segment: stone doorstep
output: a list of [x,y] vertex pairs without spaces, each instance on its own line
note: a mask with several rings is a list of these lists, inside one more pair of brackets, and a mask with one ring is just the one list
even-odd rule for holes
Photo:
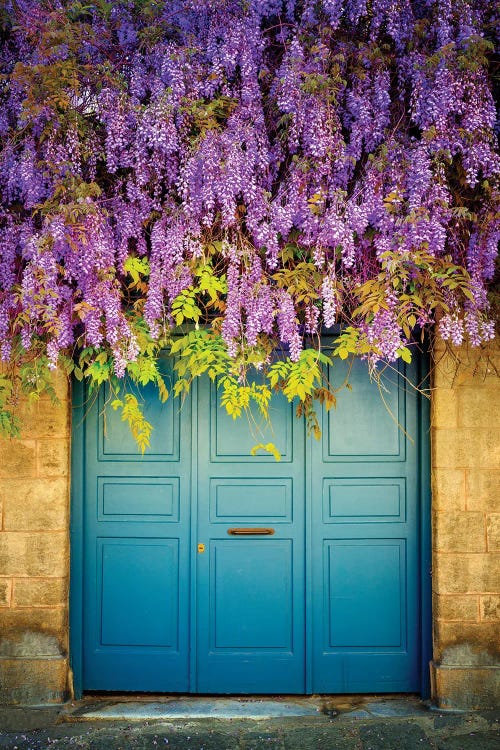
[[30,730],[54,725],[63,722],[86,722],[189,720],[208,718],[226,720],[235,719],[258,720],[280,718],[322,718],[340,716],[356,719],[413,718],[428,714],[429,704],[413,696],[330,696],[281,696],[277,697],[261,696],[238,697],[196,696],[151,696],[139,698],[135,695],[105,696],[88,695],[81,700],[62,704],[34,706],[0,706],[0,731]]
[[277,697],[261,696],[236,697],[226,696],[149,696],[139,700],[134,696],[103,697],[89,696],[65,709],[61,718],[66,721],[142,721],[149,720],[153,721],[208,718],[219,719],[251,719],[256,720],[293,717],[331,717],[344,714],[347,718],[408,718],[421,716],[428,713],[429,705],[414,696],[330,696],[281,696]]

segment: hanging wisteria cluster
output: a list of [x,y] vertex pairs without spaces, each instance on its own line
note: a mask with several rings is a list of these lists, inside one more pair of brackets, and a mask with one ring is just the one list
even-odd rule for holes
[[499,200],[500,157],[495,150],[496,114],[491,85],[495,38],[500,22],[489,0],[125,0],[88,2],[8,0],[2,4],[0,67],[0,357],[5,364],[44,355],[51,367],[84,350],[89,369],[99,358],[117,378],[178,324],[209,325],[231,360],[265,363],[276,346],[283,345],[293,363],[321,332],[337,324],[347,325],[353,350],[372,358],[393,361],[406,350],[413,333],[437,324],[443,339],[480,345],[494,336],[487,293],[493,278],[500,231]]

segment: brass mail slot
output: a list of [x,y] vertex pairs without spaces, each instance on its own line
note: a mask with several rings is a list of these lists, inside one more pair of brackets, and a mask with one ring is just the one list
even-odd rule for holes
[[230,535],[274,535],[275,531],[273,528],[250,528],[230,528],[227,533]]

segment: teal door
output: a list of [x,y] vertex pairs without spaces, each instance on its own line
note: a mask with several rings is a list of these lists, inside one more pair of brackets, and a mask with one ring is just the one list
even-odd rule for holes
[[[396,372],[388,369],[381,394],[368,377],[364,363],[357,361],[348,374],[347,364],[336,362],[329,374],[331,384],[339,386],[348,375],[353,387],[352,393],[343,393],[335,410],[322,414],[322,441],[312,445],[311,473],[313,638],[312,659],[314,690],[318,692],[417,692],[420,688],[420,516],[419,453],[420,447],[416,393]],[[409,382],[416,382],[416,368],[405,367],[405,375]]]
[[147,403],[145,414],[155,427],[149,452],[141,457],[127,428],[111,408],[103,410],[108,393],[103,390],[91,408],[82,427],[85,433],[85,469],[83,489],[83,636],[82,685],[86,690],[183,691],[189,690],[189,586],[191,557],[189,544],[191,480],[190,421],[189,402],[181,409],[173,399],[161,405],[153,393],[146,388],[144,394]]
[[[249,428],[248,420],[234,420],[217,407],[215,387],[206,381],[199,390],[197,435],[198,439],[198,539],[205,547],[205,552],[197,554],[197,688],[199,692],[304,693],[306,688],[305,677],[305,490],[303,425],[294,418],[292,407],[283,397],[275,397],[272,413],[273,431],[263,430],[256,413]],[[251,456],[250,451],[258,440],[265,442],[274,441],[282,453],[280,463],[270,454]]]
[[[294,417],[294,407],[277,395],[272,401],[272,431],[260,425],[257,415],[251,431],[246,420],[233,420],[218,407],[215,386],[203,381],[183,406],[171,399],[163,406],[145,393],[148,417],[155,427],[150,451],[141,457],[117,415],[103,410],[105,391],[76,430],[86,458],[80,482],[74,470],[73,633],[82,632],[73,666],[84,690],[226,693],[281,693],[419,691],[421,683],[422,656],[422,518],[419,458],[422,446],[417,395],[396,372],[386,378],[383,399],[359,362],[348,375],[353,390],[340,392],[336,410],[320,414],[322,440],[306,439],[303,423]],[[272,440],[282,453],[279,463],[269,454],[249,455],[253,444]],[[338,362],[328,375],[335,386],[348,374]],[[411,367],[400,374],[416,380]]]

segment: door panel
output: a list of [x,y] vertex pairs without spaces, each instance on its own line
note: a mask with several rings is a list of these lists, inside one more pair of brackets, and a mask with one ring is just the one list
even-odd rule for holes
[[292,523],[292,480],[288,478],[258,478],[249,476],[234,478],[210,478],[210,522],[215,523],[224,523],[248,522],[262,524],[283,522]]
[[323,428],[322,451],[323,461],[336,463],[353,462],[359,466],[373,462],[382,463],[396,461],[405,461],[406,442],[404,432],[406,420],[406,392],[397,370],[389,370],[386,376],[382,378],[383,387],[379,390],[375,382],[370,380],[365,362],[358,360],[348,364],[336,359],[334,366],[328,368],[328,382],[335,388],[341,387],[346,380],[352,385],[352,391],[342,389],[338,395],[336,407],[323,415]]
[[[118,461],[133,464],[160,461],[178,461],[180,452],[179,434],[180,430],[180,410],[179,403],[170,398],[164,403],[159,402],[156,389],[150,385],[139,390],[138,395],[145,418],[155,426],[151,436],[150,446],[145,456],[141,456],[129,429],[122,423],[120,413],[108,407],[103,415],[104,400],[108,398],[108,393],[105,388],[100,396],[100,416],[101,428],[98,441],[98,455],[99,461]],[[168,381],[172,376],[172,365],[166,362],[161,366]]]
[[209,646],[212,652],[218,649],[275,649],[291,651],[293,644],[292,622],[293,618],[292,577],[292,542],[283,539],[274,541],[245,539],[237,543],[232,540],[213,540],[211,547],[211,575],[210,584],[213,595],[210,629],[213,637]]
[[177,612],[179,571],[178,566],[178,540],[155,539],[100,539],[98,543],[99,570],[98,574],[101,581],[100,599],[102,603],[101,618],[101,642],[103,646],[156,646],[176,649],[178,644]]
[[139,520],[148,521],[179,522],[179,477],[164,478],[152,477],[99,477],[98,482],[98,521],[134,521]]
[[[305,567],[304,526],[305,503],[304,480],[304,426],[294,419],[290,404],[284,398],[272,397],[272,432],[258,433],[259,416],[251,417],[254,431],[245,418],[235,421],[217,407],[217,395],[214,385],[200,383],[198,409],[198,542],[205,545],[206,552],[197,555],[197,691],[202,692],[270,693],[275,692],[301,693],[305,691]],[[278,462],[270,454],[249,455],[254,443],[273,441],[282,454],[282,461]],[[273,529],[271,535],[232,536],[227,531],[239,527],[245,529]]]
[[[330,648],[390,648],[401,649],[406,632],[405,579],[405,540],[378,540],[338,540],[325,542],[324,558],[325,564],[325,592],[328,604],[328,644]],[[384,604],[383,618],[378,613],[381,600]]]
[[217,389],[209,383],[202,383],[201,389],[205,414],[210,414],[210,428],[206,436],[210,447],[209,463],[233,463],[254,465],[263,463],[271,465],[277,461],[272,454],[261,452],[254,456],[250,455],[252,448],[258,443],[275,443],[280,452],[280,463],[288,463],[294,461],[294,442],[293,437],[294,417],[290,404],[281,396],[274,395],[269,408],[270,426],[254,408],[249,409],[249,418],[235,419],[229,416],[224,408],[219,407]]
[[340,524],[361,522],[366,523],[386,523],[390,521],[406,521],[406,478],[372,478],[336,478],[323,480],[323,522]]

